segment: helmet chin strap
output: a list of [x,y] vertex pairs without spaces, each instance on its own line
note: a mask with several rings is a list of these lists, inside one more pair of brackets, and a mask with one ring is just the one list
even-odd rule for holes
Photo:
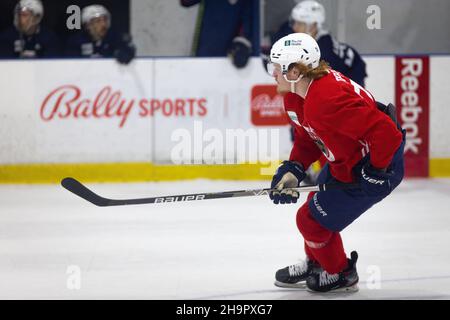
[[296,83],[297,83],[302,79],[304,75],[299,75],[299,77],[295,80],[291,80],[287,79],[286,74],[283,75],[283,76],[286,81],[290,83],[291,87],[291,91],[292,93],[296,93],[295,88]]

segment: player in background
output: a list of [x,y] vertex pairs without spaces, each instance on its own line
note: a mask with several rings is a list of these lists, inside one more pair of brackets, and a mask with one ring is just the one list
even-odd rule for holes
[[136,49],[131,40],[131,36],[126,34],[123,36],[111,29],[111,16],[108,10],[103,5],[90,5],[82,9],[82,18],[83,30],[70,37],[67,44],[66,52],[66,56],[71,57],[84,57],[88,58],[103,57],[115,57],[119,63],[128,64],[135,57]]
[[16,5],[14,11],[14,25],[8,28],[0,34],[0,58],[39,58],[56,57],[60,55],[60,44],[58,38],[52,31],[41,25],[41,22],[44,15],[44,9],[40,0],[21,0]]
[[317,42],[321,51],[322,59],[329,63],[331,68],[342,73],[342,74],[351,79],[363,87],[365,86],[366,70],[366,65],[358,52],[352,47],[347,44],[339,42],[323,27],[326,19],[325,10],[322,4],[316,1],[310,0],[306,0],[299,3],[292,9],[289,21],[284,23],[276,34],[272,37],[272,44],[282,37],[295,32],[300,33],[306,33],[313,37]]
[[298,192],[282,189],[298,186],[305,177],[305,170],[323,154],[329,162],[322,168],[318,178],[318,183],[359,183],[360,189],[332,190],[310,193],[306,201],[298,210],[296,218],[297,226],[304,239],[305,261],[277,271],[275,285],[283,287],[298,287],[306,285],[312,291],[326,292],[334,290],[357,291],[358,276],[356,268],[357,254],[354,250],[348,260],[344,249],[340,232],[371,207],[385,198],[399,185],[403,177],[403,154],[405,139],[405,131],[400,129],[395,118],[395,109],[392,105],[386,106],[376,101],[370,93],[355,82],[329,67],[321,58],[320,49],[315,39],[304,33],[293,33],[277,41],[273,46],[270,53],[271,62],[268,66],[277,83],[278,92],[284,96],[284,108],[297,133],[289,160],[283,162],[273,177],[271,187],[280,190],[271,193],[270,197],[275,204],[296,203],[299,196]]

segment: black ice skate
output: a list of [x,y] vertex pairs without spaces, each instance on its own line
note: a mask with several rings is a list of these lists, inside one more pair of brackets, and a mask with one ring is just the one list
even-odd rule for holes
[[298,264],[292,265],[284,268],[277,271],[275,276],[276,280],[274,284],[279,287],[290,288],[306,288],[305,280],[313,273],[321,272],[322,270],[320,266],[317,262],[312,261],[307,258],[306,260]]
[[310,291],[319,292],[354,292],[358,291],[358,282],[359,280],[358,273],[356,270],[356,262],[358,259],[358,253],[354,250],[350,255],[352,259],[348,259],[348,267],[344,271],[337,273],[331,274],[323,270],[319,273],[314,273],[310,275],[306,281],[306,285]]

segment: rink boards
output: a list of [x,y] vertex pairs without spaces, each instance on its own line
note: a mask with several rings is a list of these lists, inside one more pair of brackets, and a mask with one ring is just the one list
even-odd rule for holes
[[[142,58],[125,67],[110,59],[82,60],[0,61],[0,83],[2,90],[0,98],[0,182],[57,182],[62,176],[72,175],[88,181],[120,181],[171,180],[200,177],[222,179],[268,179],[277,161],[288,157],[291,146],[287,121],[282,110],[282,99],[274,90],[272,78],[267,75],[259,58],[253,58],[245,69],[237,70],[224,58],[204,59],[182,58],[158,59]],[[402,97],[409,101],[415,101],[408,92],[399,92],[399,87],[411,92],[417,89],[420,97],[427,95],[427,102],[420,101],[409,120],[417,118],[417,127],[411,122],[411,130],[426,156],[423,163],[429,167],[429,176],[450,176],[450,145],[447,141],[450,131],[447,122],[450,117],[450,111],[447,106],[450,96],[445,76],[450,70],[450,56],[432,56],[427,59],[427,73],[418,75],[418,84],[398,67],[399,58],[391,56],[366,56],[368,76],[366,86],[378,100],[386,103],[398,101]]]

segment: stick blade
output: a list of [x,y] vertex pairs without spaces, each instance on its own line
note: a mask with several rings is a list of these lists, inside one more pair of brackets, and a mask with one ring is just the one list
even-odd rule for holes
[[109,199],[104,198],[98,195],[86,187],[81,183],[75,179],[70,177],[65,177],[61,182],[62,187],[63,187],[69,191],[91,203],[97,206],[108,206],[109,202]]

